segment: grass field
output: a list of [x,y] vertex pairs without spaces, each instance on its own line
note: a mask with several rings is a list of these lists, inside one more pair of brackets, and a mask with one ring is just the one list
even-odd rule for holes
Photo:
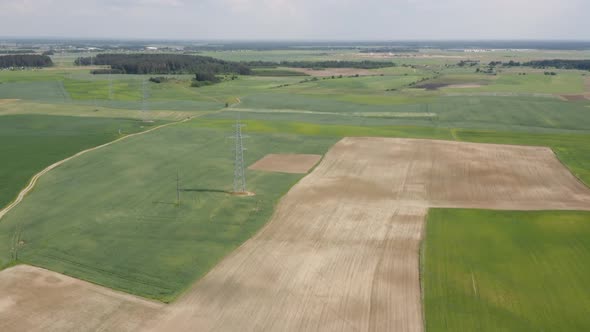
[[[41,178],[37,189],[0,222],[0,265],[10,264],[9,240],[17,228],[21,230],[24,243],[19,254],[20,261],[46,268],[127,292],[164,301],[170,301],[226,255],[255,233],[270,217],[277,201],[302,175],[248,171],[248,189],[257,193],[255,197],[237,197],[226,194],[232,187],[233,175],[232,142],[228,138],[233,128],[228,126],[222,130],[204,128],[194,121],[159,130],[77,158]],[[290,135],[248,133],[246,163],[251,164],[269,153],[324,153],[337,139],[330,137],[306,137]],[[178,170],[181,178],[181,205],[176,206],[176,176]]]
[[[47,166],[55,162],[88,148],[105,143],[119,137],[119,129],[123,135],[145,130],[145,125],[137,121],[118,119],[92,118],[35,115],[0,116],[0,153],[2,160],[0,171],[0,207],[3,207],[15,198],[17,194],[26,184],[32,176]],[[146,125],[151,127],[155,123],[151,123]]]
[[435,209],[430,210],[422,255],[422,276],[426,325],[426,331],[583,331],[590,330],[590,320],[587,314],[590,310],[590,299],[587,286],[590,282],[590,268],[587,263],[590,259],[590,212],[527,212]]

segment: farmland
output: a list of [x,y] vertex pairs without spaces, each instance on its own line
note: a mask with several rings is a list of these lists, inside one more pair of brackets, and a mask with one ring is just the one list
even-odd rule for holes
[[[528,51],[473,54],[432,49],[406,54],[370,53],[348,48],[326,50],[304,49],[201,51],[194,53],[231,61],[274,61],[278,66],[253,68],[253,75],[220,75],[220,83],[192,88],[193,75],[162,75],[160,84],[149,80],[153,75],[90,74],[101,66],[74,66],[75,53],[53,55],[54,68],[0,71],[0,209],[11,201],[37,172],[80,151],[164,124],[169,126],[123,140],[72,159],[40,177],[33,190],[0,221],[0,287],[11,287],[10,298],[22,298],[31,312],[24,312],[0,299],[0,329],[30,329],[21,318],[34,314],[43,330],[61,330],[65,326],[51,321],[54,315],[78,322],[88,321],[88,330],[101,328],[96,315],[75,306],[41,279],[60,279],[74,296],[84,297],[83,305],[104,313],[105,328],[116,330],[125,314],[131,318],[127,329],[183,330],[197,326],[204,330],[349,330],[460,331],[583,330],[589,327],[586,278],[588,212],[590,205],[590,128],[590,73],[576,70],[497,66],[487,74],[489,61],[590,57],[588,51]],[[243,123],[247,188],[253,196],[232,196],[234,129],[237,120]],[[280,61],[392,61],[396,66],[376,69],[282,67]],[[68,309],[44,311],[30,296],[39,291]],[[29,282],[41,289],[22,293],[15,289]],[[567,312],[568,300],[576,307]]]
[[[139,136],[73,160],[43,177],[38,184],[39,188],[0,223],[2,249],[0,259],[4,266],[9,263],[9,239],[18,227],[22,232],[22,238],[25,244],[19,254],[19,260],[131,293],[168,302],[205,273],[221,258],[229,253],[258,230],[269,218],[277,201],[302,175],[256,172],[248,172],[249,189],[257,193],[255,197],[244,198],[228,195],[233,179],[230,155],[231,142],[227,137],[232,131],[210,130],[187,123],[177,125],[143,136]],[[303,138],[291,135],[252,135],[248,141],[247,163],[251,164],[269,153],[323,153],[335,142],[335,138]],[[176,202],[176,172],[181,176],[181,203]]]
[[587,262],[590,254],[590,244],[588,240],[590,231],[590,212],[523,212],[501,211],[435,209],[429,212],[423,251],[423,279],[424,286],[426,327],[428,331],[537,331],[541,330],[560,331],[577,331],[588,330],[590,326],[585,314],[590,308],[586,288],[590,280]]

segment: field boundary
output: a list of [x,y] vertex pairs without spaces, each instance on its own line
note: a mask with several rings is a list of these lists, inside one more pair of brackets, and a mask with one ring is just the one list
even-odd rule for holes
[[98,150],[129,138],[138,136],[169,126],[186,122],[201,115],[189,117],[180,121],[173,122],[160,125],[141,132],[130,134],[119,138],[110,142],[81,151],[71,156],[54,163],[48,166],[44,169],[33,176],[28,183],[28,185],[20,191],[15,200],[14,200],[0,211],[0,221],[9,212],[21,203],[21,202],[28,193],[33,190],[40,177],[52,170],[60,166],[66,162],[92,151]]

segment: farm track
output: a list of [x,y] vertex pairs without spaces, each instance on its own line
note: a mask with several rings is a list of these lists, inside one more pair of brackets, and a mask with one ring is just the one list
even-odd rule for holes
[[[0,303],[0,321],[12,331],[24,325],[28,314],[46,323],[40,331],[95,331],[108,327],[123,331],[147,330],[158,331],[424,331],[419,274],[419,248],[429,207],[460,207],[517,210],[590,210],[590,191],[565,168],[548,148],[408,139],[376,138],[345,138],[334,146],[312,173],[296,184],[281,201],[271,221],[258,233],[222,261],[173,304],[152,310],[132,298],[115,304],[118,310],[114,314],[107,303],[92,311],[82,306],[69,306],[56,311],[72,295],[78,298],[91,297],[94,291],[69,294],[66,288],[56,296],[45,312],[32,301],[33,308],[28,312],[13,305]],[[8,288],[8,298],[16,298],[41,286]],[[89,323],[78,326],[63,326],[63,321],[50,322],[55,315]],[[0,286],[4,279],[21,280],[9,275],[21,273],[18,267],[0,272]],[[129,324],[113,325],[121,317],[129,317]],[[98,316],[107,326],[96,323]],[[87,302],[91,306],[102,298]]]
[[39,178],[53,169],[58,167],[66,162],[89,152],[93,151],[112,145],[116,143],[130,138],[148,133],[165,127],[185,122],[194,118],[194,116],[180,121],[165,124],[137,133],[127,135],[110,142],[91,148],[79,152],[69,157],[54,163],[33,176],[26,187],[21,190],[14,201],[1,210],[0,211],[0,222],[4,216],[19,204],[24,198],[35,186]]

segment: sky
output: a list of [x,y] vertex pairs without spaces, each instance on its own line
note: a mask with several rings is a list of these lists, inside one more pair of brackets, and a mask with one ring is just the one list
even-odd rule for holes
[[340,0],[0,0],[0,35],[6,37],[51,37],[218,40],[450,40],[464,39],[474,40],[551,39],[590,40],[590,0]]

